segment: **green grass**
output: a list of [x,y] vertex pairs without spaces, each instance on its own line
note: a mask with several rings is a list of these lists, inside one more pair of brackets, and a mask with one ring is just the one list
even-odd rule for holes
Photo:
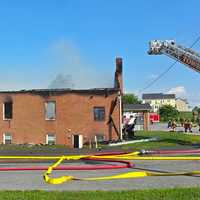
[[150,150],[160,149],[169,148],[183,148],[181,149],[188,148],[194,148],[199,146],[200,148],[200,136],[194,135],[188,135],[181,133],[174,132],[154,131],[144,132],[146,131],[140,131],[135,133],[135,139],[143,139],[155,137],[159,138],[159,141],[145,142],[132,144],[124,145],[123,144],[122,149],[130,149],[139,150],[143,149]]
[[0,192],[0,200],[67,200],[80,200],[116,200],[169,200],[196,200],[200,199],[200,188],[177,188],[173,189],[160,189],[144,190],[122,191],[117,192],[111,191],[108,192],[104,191],[95,191],[73,192],[57,192],[37,191],[6,191]]
[[[122,149],[127,150],[127,149],[138,150],[144,149],[149,150],[168,148],[194,148],[199,146],[200,148],[200,136],[188,135],[181,133],[174,132],[154,131],[144,132],[146,131],[137,131],[135,135],[135,139],[143,139],[155,137],[159,138],[159,141],[145,142],[141,143],[131,144],[121,146]],[[13,144],[11,145],[0,145],[0,151],[14,151],[35,152],[42,152],[63,151],[70,148],[64,145],[17,145]],[[103,148],[107,149],[107,146],[103,145],[99,145]],[[89,147],[84,147],[87,148]]]

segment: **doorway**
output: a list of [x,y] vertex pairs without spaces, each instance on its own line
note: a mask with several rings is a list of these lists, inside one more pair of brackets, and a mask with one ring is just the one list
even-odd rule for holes
[[73,135],[73,147],[76,148],[82,148],[83,146],[83,136],[81,135]]

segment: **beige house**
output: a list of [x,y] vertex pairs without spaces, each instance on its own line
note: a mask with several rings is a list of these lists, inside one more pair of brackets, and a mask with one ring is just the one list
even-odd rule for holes
[[189,111],[189,105],[186,99],[177,98],[176,101],[176,106],[177,110],[181,112],[185,112]]
[[171,94],[155,93],[151,93],[147,94],[144,94],[142,95],[143,103],[149,103],[152,108],[152,112],[158,112],[160,107],[162,107],[164,105],[170,105],[174,107],[176,107],[176,101],[175,94]]

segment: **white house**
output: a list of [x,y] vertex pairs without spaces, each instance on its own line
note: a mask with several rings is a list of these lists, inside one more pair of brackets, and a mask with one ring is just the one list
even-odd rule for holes
[[175,94],[171,94],[155,93],[147,93],[149,94],[144,94],[142,95],[143,103],[149,103],[152,108],[153,113],[154,112],[158,112],[160,107],[162,107],[164,105],[170,105],[174,107],[176,107],[176,99]]
[[178,98],[176,98],[176,106],[177,110],[181,112],[185,112],[190,111],[189,104],[186,99]]

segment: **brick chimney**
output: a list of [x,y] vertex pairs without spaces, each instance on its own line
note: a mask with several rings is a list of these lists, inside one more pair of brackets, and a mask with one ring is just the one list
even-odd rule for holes
[[120,90],[123,95],[123,80],[122,73],[123,71],[122,66],[123,66],[122,62],[122,58],[118,57],[116,59],[116,68],[115,77],[115,81],[114,86],[115,88]]

